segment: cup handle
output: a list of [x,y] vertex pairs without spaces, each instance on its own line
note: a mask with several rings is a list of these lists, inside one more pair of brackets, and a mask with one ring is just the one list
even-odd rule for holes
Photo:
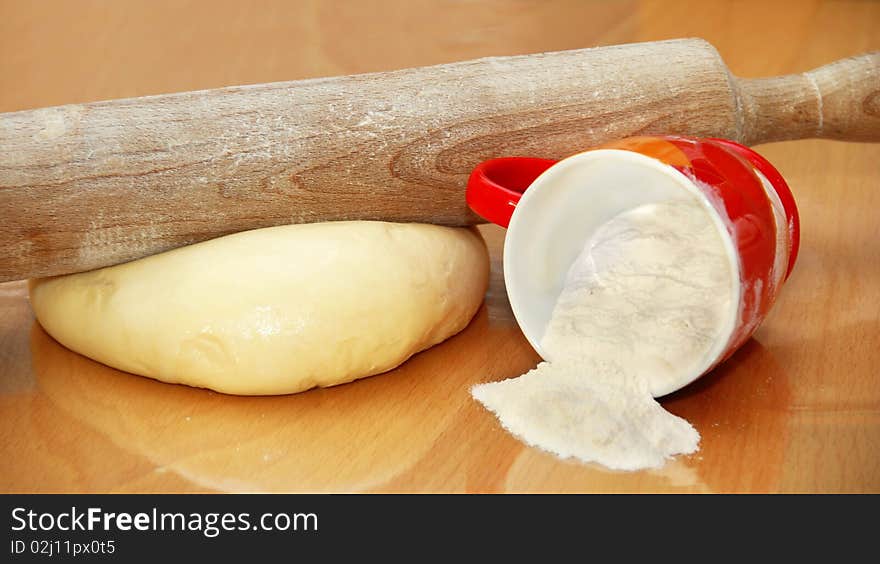
[[482,162],[473,169],[468,181],[466,191],[466,202],[472,210],[486,220],[506,228],[509,224],[513,212],[523,193],[536,178],[558,161],[557,160],[525,157],[508,157],[492,159]]

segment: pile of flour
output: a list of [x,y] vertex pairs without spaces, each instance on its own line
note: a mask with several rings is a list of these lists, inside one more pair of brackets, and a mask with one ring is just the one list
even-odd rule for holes
[[602,464],[612,469],[629,470],[660,467],[671,456],[696,452],[701,436],[688,422],[664,410],[651,394],[670,389],[684,376],[705,368],[711,348],[724,330],[733,298],[732,273],[723,242],[706,210],[698,202],[677,200],[643,205],[617,215],[597,230],[571,267],[541,344],[549,361],[515,379],[475,386],[471,394],[497,416],[504,427],[527,443],[559,455]]

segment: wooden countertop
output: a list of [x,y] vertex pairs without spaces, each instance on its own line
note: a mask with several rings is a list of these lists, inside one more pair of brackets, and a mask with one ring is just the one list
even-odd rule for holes
[[[500,428],[495,418],[468,397],[471,384],[519,375],[538,361],[511,316],[501,276],[502,229],[482,227],[493,254],[493,280],[484,306],[466,331],[386,374],[342,386],[285,397],[242,398],[160,383],[109,369],[61,347],[34,322],[23,281],[0,286],[0,492],[388,491],[469,492],[880,492],[880,146],[802,140],[757,147],[781,170],[795,192],[802,218],[802,243],[798,265],[766,323],[734,357],[697,383],[663,401],[666,408],[689,419],[703,435],[701,452],[669,463],[661,471],[621,473],[565,461],[522,444]],[[715,45],[736,75],[750,77],[800,71],[880,46],[880,3],[799,1],[441,2],[271,2],[131,0],[122,4],[97,1],[26,3],[4,0],[0,2],[0,111],[183,90],[390,69],[473,58],[699,35]]]

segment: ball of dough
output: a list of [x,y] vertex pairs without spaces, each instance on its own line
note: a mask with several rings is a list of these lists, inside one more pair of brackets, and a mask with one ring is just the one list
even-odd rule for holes
[[164,381],[244,395],[284,394],[343,383],[390,370],[417,353],[452,336],[467,325],[481,303],[488,283],[488,253],[477,230],[429,225],[358,221],[272,227],[234,234],[127,263],[83,273],[30,281],[30,299],[38,320],[48,333],[68,348],[112,367]]

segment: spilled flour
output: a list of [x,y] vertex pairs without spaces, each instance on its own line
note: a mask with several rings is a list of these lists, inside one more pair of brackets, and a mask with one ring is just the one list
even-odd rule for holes
[[716,341],[730,330],[727,326],[734,297],[733,275],[723,241],[708,213],[695,201],[678,201],[647,204],[622,213],[600,226],[571,267],[541,344],[549,360],[516,379],[474,386],[471,394],[497,416],[505,428],[528,443],[559,455],[602,464],[612,469],[629,470],[660,467],[668,457],[696,452],[701,436],[688,422],[664,410],[652,397],[675,389],[686,377],[703,371],[711,361]]

